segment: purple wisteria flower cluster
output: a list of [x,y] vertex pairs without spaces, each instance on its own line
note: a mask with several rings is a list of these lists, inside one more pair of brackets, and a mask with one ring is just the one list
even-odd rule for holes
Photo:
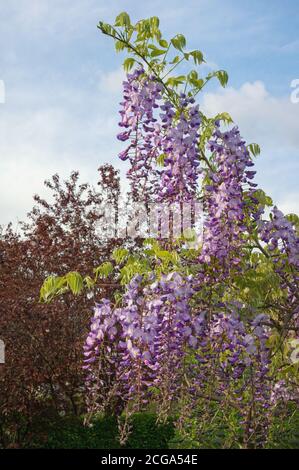
[[194,105],[195,100],[183,94],[180,97],[179,108],[179,112],[176,112],[172,104],[168,101],[160,107],[163,112],[159,115],[162,121],[163,136],[161,140],[161,151],[165,155],[164,162],[164,167],[161,173],[160,194],[159,192],[160,200],[165,201],[186,201],[196,197],[198,178],[200,171],[199,164],[200,166],[198,150],[199,130],[201,119],[198,105]]
[[[268,335],[265,327],[260,325],[261,321],[268,317],[262,314],[258,316],[252,321],[246,322],[240,319],[239,314],[232,310],[227,313],[219,313],[213,316],[210,322],[206,323],[206,331],[202,336],[200,345],[205,349],[207,345],[207,337],[211,344],[210,352],[217,355],[221,352],[220,364],[223,375],[223,380],[228,381],[230,375],[235,379],[241,378],[246,367],[251,366],[257,356],[261,366],[262,373],[268,373],[269,351],[266,345]],[[206,356],[203,361],[206,362]]]
[[262,240],[268,244],[269,251],[273,251],[279,248],[279,252],[286,255],[289,263],[291,265],[298,269],[299,267],[299,238],[294,229],[292,224],[277,207],[274,206],[270,221],[264,221],[260,223],[260,235]]
[[224,265],[239,264],[239,249],[242,242],[242,234],[246,229],[244,221],[245,216],[243,191],[246,186],[252,193],[257,184],[251,182],[256,172],[249,169],[253,164],[249,153],[237,127],[222,133],[218,125],[208,146],[213,155],[213,162],[216,168],[210,170],[209,175],[210,182],[205,187],[205,207],[207,215],[205,219],[203,245],[200,260],[206,263],[210,262],[212,258],[216,258]]
[[182,372],[182,367],[187,347],[196,347],[199,322],[191,319],[189,301],[193,293],[190,277],[185,278],[174,272],[143,287],[141,276],[137,276],[130,282],[123,300],[123,307],[112,309],[110,301],[104,300],[96,307],[84,349],[84,368],[86,372],[86,384],[88,391],[88,401],[89,411],[105,410],[111,406],[111,402],[118,403],[120,411],[130,404],[139,410],[147,403],[151,395],[153,387],[159,388],[161,392],[157,399],[164,407],[170,404],[180,384],[178,377]]
[[[270,220],[261,220],[258,225],[260,238],[266,245],[274,262],[274,269],[281,280],[281,286],[285,291],[287,298],[289,314],[280,319],[284,325],[294,332],[299,332],[299,300],[298,296],[299,282],[299,238],[292,224],[276,206],[270,214]],[[299,399],[299,391],[297,391],[297,396]]]
[[131,141],[127,148],[119,153],[120,160],[129,160],[131,166],[127,174],[131,182],[131,186],[134,198],[142,202],[146,196],[152,196],[154,192],[156,171],[156,161],[159,155],[160,130],[160,126],[155,115],[155,110],[159,107],[158,103],[161,99],[162,85],[152,77],[146,76],[143,68],[138,68],[131,74],[127,74],[127,79],[123,83],[123,102],[121,102],[122,109],[120,110],[121,120],[118,124],[126,130],[117,135],[117,138],[122,141]]
[[[129,146],[118,155],[123,160],[129,160],[131,165],[128,174],[135,199],[144,200],[146,194],[153,201],[157,200],[165,202],[182,201],[189,200],[196,195],[197,183],[199,171],[198,142],[201,120],[198,105],[194,105],[195,99],[181,94],[179,102],[179,112],[170,101],[162,101],[162,85],[152,76],[147,76],[142,68],[138,68],[131,74],[127,74],[127,80],[123,82],[124,90],[121,114],[120,126],[127,129],[116,137],[122,141],[130,140]],[[162,170],[158,169],[158,158],[163,155]]]
[[210,395],[223,406],[235,407],[241,417],[241,422],[244,433],[248,433],[247,440],[250,435],[257,437],[256,430],[262,427],[262,435],[266,437],[269,424],[265,411],[274,403],[271,399],[272,384],[270,370],[271,356],[267,342],[269,338],[269,331],[261,324],[266,316],[262,314],[258,316],[252,321],[241,320],[238,310],[227,307],[226,312],[213,315],[210,321],[206,321],[200,335],[198,348],[196,352],[196,360],[190,371],[190,377],[193,377],[193,386],[189,389],[194,402]]

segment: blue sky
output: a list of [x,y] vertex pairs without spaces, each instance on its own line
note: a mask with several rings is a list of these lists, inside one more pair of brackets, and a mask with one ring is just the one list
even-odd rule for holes
[[124,171],[116,156],[121,144],[116,141],[119,102],[121,96],[122,64],[123,56],[115,54],[112,43],[95,28],[100,18],[110,23],[120,11],[127,10],[134,21],[152,15],[159,15],[165,37],[181,32],[186,35],[189,47],[202,49],[208,63],[203,72],[213,68],[225,68],[229,74],[229,87],[224,91],[215,83],[210,85],[199,100],[203,110],[210,115],[223,111],[229,111],[248,142],[259,142],[263,154],[257,159],[258,182],[286,212],[299,211],[299,104],[290,103],[291,81],[299,77],[299,2],[295,0],[241,0],[184,0],[154,0],[147,2],[132,0],[11,0],[7,2],[2,1],[0,16],[0,80],[4,81],[6,90],[5,103],[0,106],[0,224],[23,219],[32,206],[33,193],[46,194],[42,181],[57,172],[66,178],[72,169],[79,169],[83,180],[96,184],[98,166],[105,162],[112,162]]

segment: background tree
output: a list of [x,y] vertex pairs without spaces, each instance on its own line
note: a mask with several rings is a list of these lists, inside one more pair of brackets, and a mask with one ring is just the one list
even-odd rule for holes
[[79,297],[67,294],[54,300],[52,304],[43,304],[39,302],[39,292],[41,284],[46,276],[53,274],[59,275],[68,271],[77,271],[88,275],[103,262],[111,257],[111,252],[122,241],[115,239],[107,239],[98,227],[106,204],[116,204],[119,182],[118,174],[110,165],[99,169],[100,174],[98,190],[94,189],[87,184],[79,184],[79,172],[73,172],[68,180],[62,182],[58,175],[54,175],[51,180],[44,183],[52,193],[50,201],[34,196],[35,205],[28,215],[28,222],[22,223],[20,233],[15,233],[10,226],[2,232],[0,244],[0,336],[6,346],[6,363],[0,366],[0,411],[3,442],[6,438],[4,431],[5,422],[4,416],[8,417],[15,413],[21,413],[22,420],[11,419],[11,430],[15,429],[15,441],[21,440],[20,427],[26,432],[23,421],[26,417],[29,422],[37,411],[47,406],[54,407],[57,412],[79,414],[84,408],[84,402],[81,395],[83,382],[82,365],[82,349],[85,335],[89,324],[90,312],[94,304],[93,295],[110,297],[111,287],[108,281],[97,284],[92,292]]

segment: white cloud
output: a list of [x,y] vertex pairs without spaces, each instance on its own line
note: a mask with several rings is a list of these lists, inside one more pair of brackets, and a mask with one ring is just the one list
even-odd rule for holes
[[36,193],[43,195],[48,194],[42,182],[58,172],[63,178],[67,178],[72,170],[79,170],[83,181],[88,181],[96,185],[97,177],[97,168],[106,161],[113,161],[118,166],[117,154],[119,150],[119,144],[114,137],[118,130],[117,122],[118,118],[117,113],[112,110],[111,101],[106,95],[106,88],[100,91],[62,88],[58,90],[59,96],[58,102],[51,106],[51,100],[43,100],[42,95],[47,93],[48,89],[34,91],[20,85],[12,92],[8,101],[0,107],[0,225],[10,221],[23,220],[27,212],[32,208],[32,196]]
[[220,112],[225,111],[229,112],[234,120],[239,126],[243,135],[250,141],[257,141],[269,149],[279,147],[288,151],[290,148],[298,151],[299,147],[299,106],[291,103],[290,96],[278,98],[271,95],[267,90],[263,82],[257,81],[252,83],[247,82],[242,85],[240,89],[230,88],[220,90],[214,93],[206,93],[203,98],[203,110],[210,115],[214,115]]
[[125,74],[123,68],[118,68],[120,69],[115,70],[105,73],[101,73],[100,81],[99,86],[101,90],[105,90],[112,93],[120,93],[122,89],[122,83],[125,78]]
[[295,213],[299,215],[299,192],[290,192],[292,193],[288,193],[280,198],[278,201],[277,205],[282,212],[286,214],[293,213]]
[[0,104],[4,104],[5,102],[5,84],[3,80],[0,80]]
[[289,97],[275,97],[270,94],[262,82],[257,81],[252,83],[244,83],[239,89],[233,88],[222,89],[213,93],[207,93],[203,95],[202,107],[204,112],[211,116],[224,111],[229,112],[240,129],[242,135],[248,143],[255,142],[260,144],[263,153],[256,161],[257,181],[273,198],[274,202],[285,212],[299,212],[298,176],[299,172],[299,104],[293,104]]

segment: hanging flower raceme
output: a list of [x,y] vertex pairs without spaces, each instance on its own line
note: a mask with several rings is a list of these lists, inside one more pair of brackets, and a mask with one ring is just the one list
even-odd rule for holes
[[271,402],[272,406],[276,406],[283,403],[287,404],[292,401],[299,405],[299,393],[298,386],[290,380],[289,384],[287,379],[281,379],[276,382],[272,388],[271,397]]
[[151,340],[151,346],[150,351],[152,360],[150,366],[153,371],[153,384],[159,391],[156,401],[158,405],[158,412],[160,419],[165,419],[169,412],[172,402],[176,397],[183,383],[184,363],[188,350],[196,347],[197,341],[195,336],[196,332],[190,310],[189,301],[194,292],[191,286],[192,281],[191,277],[184,278],[177,273],[173,273],[167,276],[162,276],[161,280],[155,282],[147,289],[146,294],[151,299],[148,305],[149,318],[153,319],[155,326]]
[[117,319],[112,308],[109,300],[104,299],[101,303],[96,306],[94,310],[94,314],[91,320],[90,330],[84,346],[84,362],[83,369],[85,370],[86,400],[88,411],[91,413],[98,411],[104,412],[112,406],[117,409],[122,409],[115,403],[112,405],[114,398],[118,391],[114,387],[118,387],[117,378],[117,374],[119,363],[119,344],[120,338],[119,333],[119,328],[117,324]]
[[[210,359],[218,357],[219,365],[218,375],[219,383],[219,387],[222,392],[228,391],[228,387],[237,385],[231,379],[237,380],[243,377],[247,368],[257,364],[259,368],[257,383],[262,375],[266,376],[269,371],[268,367],[270,358],[269,354],[269,350],[266,344],[268,338],[268,334],[265,328],[260,325],[261,320],[264,319],[264,315],[260,315],[252,322],[244,323],[237,314],[227,313],[229,314],[220,313],[212,317],[211,321],[206,321],[204,333],[201,330],[201,335],[199,353],[201,355],[198,359],[200,364],[208,364]],[[201,386],[207,377],[207,371],[203,368],[198,377]],[[261,383],[258,387],[260,393],[263,387]]]
[[269,221],[259,221],[259,234],[262,241],[266,243],[274,262],[274,269],[281,279],[281,286],[287,295],[288,314],[283,310],[279,312],[279,319],[286,330],[294,331],[298,338],[299,316],[299,300],[298,296],[299,280],[299,238],[293,225],[281,211],[274,207]]
[[299,238],[296,233],[292,224],[277,207],[274,207],[270,221],[264,221],[260,223],[260,235],[262,240],[267,243],[271,251],[278,249],[280,253],[285,254],[290,265],[291,265],[298,269],[299,267]]
[[158,147],[160,139],[160,126],[154,114],[156,108],[158,108],[158,103],[161,99],[162,85],[152,76],[146,76],[143,68],[138,68],[131,74],[127,74],[127,80],[123,82],[124,92],[123,97],[122,108],[120,112],[121,118],[119,125],[125,129],[116,137],[122,141],[130,141],[130,145],[118,155],[121,159],[130,161],[131,167],[128,171],[128,176],[131,181],[132,192],[135,199],[143,200],[148,191],[151,195],[154,191],[155,181],[155,169],[156,163],[159,153]]
[[192,405],[190,409],[196,409],[196,403],[204,397],[208,397],[219,402],[219,406],[237,409],[242,418],[241,423],[244,435],[244,440],[255,439],[260,447],[264,443],[267,436],[269,423],[266,411],[271,405],[270,352],[267,343],[269,333],[262,323],[266,316],[261,314],[252,321],[243,321],[237,312],[233,312],[214,314],[210,320],[206,318],[202,323],[198,341],[199,345],[189,375],[191,385],[189,389]]
[[[160,202],[185,201],[195,197],[199,170],[198,144],[199,130],[201,120],[198,105],[194,105],[194,99],[181,94],[178,110],[168,101],[160,105],[162,97],[162,85],[155,77],[146,75],[144,69],[140,68],[127,75],[127,80],[123,82],[124,86],[124,99],[122,105],[120,126],[127,129],[117,136],[119,140],[124,141],[130,140],[129,146],[118,155],[121,159],[130,161],[131,167],[128,172],[128,176],[131,181],[133,193],[136,199],[142,200],[148,192],[155,201],[157,195]],[[157,166],[158,157],[163,154],[163,169],[159,171]],[[158,115],[158,110],[163,111]]]
[[200,172],[199,165],[198,145],[199,135],[199,129],[201,121],[198,105],[194,105],[195,100],[182,94],[179,103],[179,111],[176,111],[173,106],[169,101],[161,106],[162,112],[160,116],[162,122],[163,136],[161,140],[161,150],[164,157],[164,167],[161,173],[161,177],[159,197],[162,202],[169,202],[188,201],[195,198],[197,189],[198,176]]
[[182,366],[187,348],[194,348],[198,342],[195,337],[196,327],[190,315],[189,300],[193,293],[189,277],[185,278],[177,273],[171,273],[145,287],[142,286],[142,276],[137,276],[130,282],[123,300],[123,307],[113,309],[109,301],[104,301],[96,307],[91,326],[84,348],[88,405],[90,411],[105,410],[114,403],[119,412],[129,405],[137,411],[147,404],[152,392],[152,387],[159,387],[161,394],[156,398],[166,412],[181,382]]
[[242,234],[246,229],[244,222],[245,214],[243,189],[246,184],[249,196],[253,193],[253,189],[256,185],[251,181],[256,171],[248,170],[253,164],[244,141],[241,139],[239,131],[236,127],[227,132],[221,132],[218,125],[212,139],[209,143],[209,148],[214,157],[213,162],[215,169],[209,173],[210,183],[205,186],[205,207],[207,214],[204,229],[203,245],[201,255],[201,261],[209,263],[212,258],[216,258],[223,264],[236,264],[240,261],[238,252],[242,242]]

